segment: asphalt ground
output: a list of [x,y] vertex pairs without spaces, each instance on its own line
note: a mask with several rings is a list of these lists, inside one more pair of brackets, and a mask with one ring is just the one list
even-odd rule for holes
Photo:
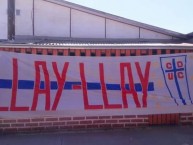
[[165,127],[157,127],[135,128],[131,129],[113,130],[103,130],[87,131],[55,132],[44,133],[24,134],[0,134],[0,145],[193,145],[193,126],[167,126]]

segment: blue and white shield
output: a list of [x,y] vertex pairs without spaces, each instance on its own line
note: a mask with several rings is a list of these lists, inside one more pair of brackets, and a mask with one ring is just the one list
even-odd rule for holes
[[187,78],[186,65],[186,55],[180,55],[178,56],[172,56],[164,57],[160,57],[161,66],[165,81],[165,83],[171,96],[174,100],[177,105],[184,105],[193,104],[190,95],[189,86]]

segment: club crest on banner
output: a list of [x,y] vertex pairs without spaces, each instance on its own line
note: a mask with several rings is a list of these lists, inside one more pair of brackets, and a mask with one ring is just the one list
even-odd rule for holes
[[192,104],[192,100],[190,96],[189,83],[188,84],[187,74],[186,62],[187,63],[186,57],[188,56],[184,55],[180,55],[178,56],[172,56],[164,57],[160,57],[160,61],[165,83],[167,87],[171,97],[172,97],[177,105],[185,105]]

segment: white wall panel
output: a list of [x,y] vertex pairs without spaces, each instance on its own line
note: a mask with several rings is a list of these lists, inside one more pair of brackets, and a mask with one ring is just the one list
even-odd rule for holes
[[172,37],[170,36],[159,33],[144,29],[140,29],[140,38],[149,39],[172,39]]
[[70,9],[59,5],[48,2],[47,2],[40,0],[35,0],[35,35],[38,36],[44,36],[63,37],[69,37],[70,35]]
[[8,21],[7,16],[7,0],[0,0],[0,39],[7,39],[8,37],[8,30],[7,25]]
[[106,34],[107,38],[139,38],[139,28],[134,26],[129,25],[119,22],[107,19],[106,24]]
[[[127,38],[134,39],[139,37],[145,39],[172,39],[172,37],[167,35],[152,31],[141,28],[139,33],[139,27],[135,26],[108,19],[106,19],[106,27],[105,24],[105,18],[95,15],[80,11],[79,10],[71,9],[71,18],[70,15],[70,8],[49,2],[41,0],[34,0],[35,2],[34,26],[35,36],[63,37],[84,38],[105,38],[105,28],[106,30],[106,38]],[[33,0],[16,0],[16,13],[15,20],[15,35],[33,35]],[[7,39],[7,0],[0,0],[0,29],[1,31],[0,35],[0,39]]]
[[72,10],[72,26],[71,24],[72,32],[72,37],[91,38],[105,38],[105,18],[104,18],[90,14],[75,10]]
[[16,0],[15,3],[15,10],[20,12],[19,13],[18,15],[16,12],[15,17],[15,35],[32,35],[33,33],[33,29],[32,25],[33,19],[33,0]]

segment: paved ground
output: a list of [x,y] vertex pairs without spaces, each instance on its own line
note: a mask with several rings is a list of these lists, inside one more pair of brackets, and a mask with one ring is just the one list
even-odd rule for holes
[[56,133],[34,134],[29,134],[7,135],[0,135],[0,145],[193,145],[193,126],[186,126],[182,127],[153,127],[136,129],[120,130],[95,131],[75,132]]

